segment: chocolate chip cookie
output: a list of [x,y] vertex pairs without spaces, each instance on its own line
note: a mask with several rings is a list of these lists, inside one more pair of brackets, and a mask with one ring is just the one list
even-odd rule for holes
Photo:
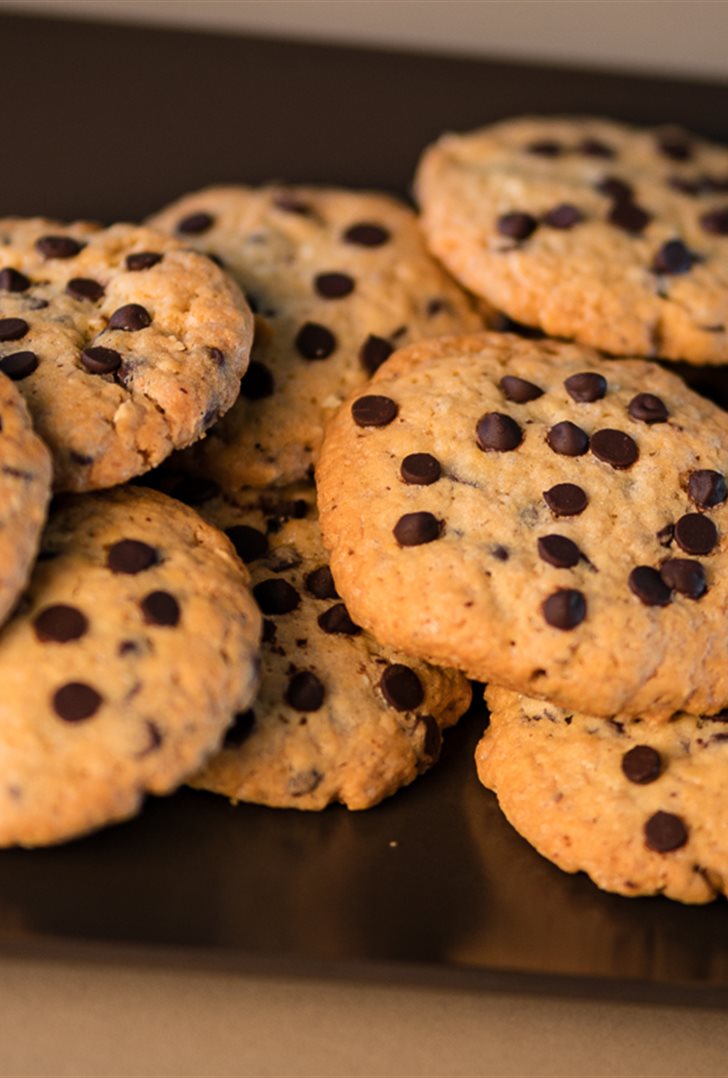
[[43,537],[40,557],[21,608],[0,633],[0,667],[4,687],[0,707],[0,845],[37,846],[61,841],[136,813],[146,793],[167,794],[217,748],[235,712],[248,708],[257,689],[260,616],[250,591],[248,575],[228,541],[186,507],[156,492],[130,488],[67,498],[53,514]]
[[459,672],[437,669],[380,646],[353,622],[336,589],[319,534],[313,488],[300,486],[276,491],[251,491],[207,501],[200,507],[206,518],[224,530],[252,572],[253,592],[263,614],[262,683],[252,708],[239,714],[221,750],[192,781],[192,785],[242,801],[315,811],[337,801],[354,810],[373,806],[430,767],[438,759],[443,729],[456,721],[470,703],[470,686]]
[[151,469],[174,450],[196,441],[233,404],[248,362],[253,319],[238,288],[215,264],[165,235],[145,227],[118,225],[106,229],[81,221],[67,226],[43,219],[0,219],[0,371],[16,382],[29,407],[37,431],[53,451],[56,489],[81,491],[111,486]]
[[458,667],[473,677],[604,716],[645,715],[665,719],[679,708],[712,714],[728,704],[728,668],[724,660],[728,633],[728,416],[659,366],[640,360],[605,360],[584,347],[549,341],[527,341],[508,334],[485,334],[420,343],[400,351],[340,411],[328,429],[317,472],[322,532],[338,587],[353,619],[383,642],[435,663]]
[[365,382],[396,346],[423,337],[479,328],[482,324],[465,295],[427,254],[413,213],[401,203],[383,194],[308,187],[219,187],[188,195],[150,219],[153,225],[177,236],[186,244],[220,259],[243,289],[257,314],[253,360],[242,383],[240,399],[221,423],[217,424],[187,463],[230,489],[290,483],[306,476],[316,458],[327,419],[356,387]]
[[610,721],[568,711],[491,686],[485,695],[491,712],[490,726],[476,749],[477,772],[484,785],[496,792],[500,806],[511,823],[540,853],[568,872],[584,871],[601,887],[630,897],[658,893],[686,903],[703,903],[728,892],[728,816],[722,782],[728,760],[728,713],[705,718],[679,714],[666,723],[654,724],[640,720]]
[[425,233],[431,249],[462,283],[519,322],[620,355],[637,355],[699,363],[725,363],[728,359],[728,150],[673,127],[645,131],[598,119],[524,118],[508,121],[464,135],[445,135],[426,151],[418,169],[416,185]]

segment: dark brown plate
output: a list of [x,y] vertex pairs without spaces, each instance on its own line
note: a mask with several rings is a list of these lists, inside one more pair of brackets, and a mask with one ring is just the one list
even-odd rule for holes
[[[374,978],[407,978],[714,1004],[728,1001],[728,916],[724,901],[705,908],[685,908],[661,899],[627,900],[601,893],[584,877],[564,875],[532,851],[508,826],[475,777],[471,754],[485,720],[477,709],[447,738],[441,767],[371,812],[356,815],[336,808],[317,815],[228,806],[223,800],[188,790],[149,805],[141,818],[61,848],[0,853],[0,944],[25,953],[96,954]],[[4,94],[0,213],[137,219],[186,190],[217,181],[322,181],[406,191],[419,149],[445,129],[464,129],[522,111],[599,113],[637,122],[678,122],[728,142],[728,86],[618,76],[581,71],[86,24],[0,17]]]

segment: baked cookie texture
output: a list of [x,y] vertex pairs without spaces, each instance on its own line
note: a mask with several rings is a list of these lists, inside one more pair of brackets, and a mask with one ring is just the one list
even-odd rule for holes
[[472,690],[462,673],[436,668],[380,646],[352,622],[336,591],[318,529],[313,487],[301,485],[272,491],[248,491],[204,501],[199,508],[208,520],[225,531],[250,568],[254,593],[264,615],[261,686],[252,708],[237,718],[220,753],[209,760],[190,784],[234,799],[277,807],[317,810],[337,801],[354,810],[371,807],[427,770],[439,757],[443,729],[453,724],[468,707]]
[[446,134],[425,151],[418,168],[415,186],[428,246],[460,282],[517,321],[542,328],[549,336],[570,338],[623,357],[636,355],[706,364],[728,362],[728,150],[673,127],[644,130],[600,119],[528,117],[507,121],[463,135]]
[[169,793],[218,746],[235,713],[249,706],[257,689],[260,616],[249,589],[249,578],[228,540],[186,507],[154,491],[128,488],[92,495],[68,497],[53,514],[45,532],[40,557],[20,609],[0,634],[0,668],[4,687],[0,709],[0,845],[36,846],[59,842],[136,813],[146,793]]
[[482,784],[496,792],[500,807],[516,830],[543,855],[567,872],[585,871],[600,888],[630,896],[660,893],[684,903],[703,903],[728,892],[728,817],[723,780],[728,759],[728,714],[704,718],[680,713],[664,724],[650,724],[641,720],[613,721],[568,711],[490,685],[485,694],[491,714],[490,726],[475,751],[478,774]]
[[50,496],[51,476],[51,458],[46,447],[33,431],[28,411],[22,398],[9,379],[0,375],[0,624],[6,619],[19,597],[26,583],[36,556]]
[[257,315],[253,361],[242,383],[240,398],[228,415],[187,459],[188,466],[212,477],[227,489],[286,484],[307,477],[318,453],[326,421],[355,388],[364,383],[396,346],[422,337],[481,328],[482,322],[468,298],[427,253],[413,213],[404,204],[385,194],[310,187],[230,187],[214,187],[183,197],[150,219],[154,226],[180,237],[185,243],[219,258],[246,294]]
[[689,390],[674,374],[642,360],[605,360],[584,347],[551,341],[526,341],[509,334],[483,334],[419,343],[397,352],[378,372],[373,382],[344,405],[329,427],[317,471],[321,527],[337,586],[354,620],[384,643],[437,664],[458,667],[473,677],[601,716],[632,715],[664,720],[679,708],[709,715],[728,704],[728,668],[725,662],[728,602],[727,414]]
[[212,261],[186,249],[177,241],[147,227],[119,224],[106,229],[84,221],[66,225],[45,219],[0,218],[0,371],[15,380],[28,405],[36,429],[53,451],[55,489],[81,491],[113,486],[152,468],[172,452],[197,440],[233,404],[248,363],[254,320],[238,288]]

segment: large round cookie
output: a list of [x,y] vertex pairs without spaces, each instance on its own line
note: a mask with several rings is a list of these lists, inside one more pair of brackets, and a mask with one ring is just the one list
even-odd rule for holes
[[369,808],[426,770],[438,759],[443,729],[456,721],[470,703],[470,686],[462,674],[429,666],[380,646],[352,622],[335,589],[319,534],[313,488],[300,486],[276,492],[249,491],[205,501],[199,508],[206,518],[226,532],[250,567],[254,593],[264,615],[261,687],[251,710],[237,718],[221,753],[211,759],[191,784],[235,799],[273,806],[315,810],[337,801],[352,809]]
[[676,129],[639,130],[601,119],[522,118],[463,135],[445,135],[425,152],[415,179],[424,230],[431,249],[462,283],[519,321],[540,327],[552,336],[571,338],[618,355],[639,355],[700,363],[725,363],[728,359],[728,150]]
[[37,429],[54,454],[55,489],[80,491],[112,486],[152,468],[175,449],[194,443],[233,404],[248,362],[253,319],[238,289],[216,265],[161,233],[145,227],[119,224],[105,230],[85,221],[63,226],[47,219],[0,219],[0,370],[18,383]]
[[0,624],[4,621],[18,598],[29,576],[36,554],[50,496],[51,462],[47,448],[33,431],[27,408],[19,393],[8,379],[0,375]]
[[228,541],[188,508],[156,492],[130,488],[68,499],[54,512],[43,538],[41,554],[21,609],[0,633],[0,673],[4,690],[0,704],[0,845],[36,846],[60,841],[134,814],[146,793],[164,794],[173,789],[217,747],[235,712],[248,708],[257,688],[260,617],[249,589],[249,577]]
[[461,290],[427,254],[413,213],[399,201],[382,194],[309,187],[217,187],[186,196],[150,219],[155,226],[175,234],[186,243],[220,258],[245,292],[258,314],[253,358],[238,401],[223,422],[215,426],[188,463],[230,489],[288,483],[305,477],[316,459],[326,421],[352,390],[364,382],[396,346],[419,338],[480,328],[482,324]]
[[585,871],[602,888],[630,896],[660,893],[683,902],[701,903],[728,892],[728,810],[723,783],[728,761],[728,715],[702,718],[680,713],[666,724],[649,724],[638,719],[611,722],[579,713],[574,713],[491,686],[485,694],[491,713],[490,725],[476,750],[477,771],[483,784],[496,792],[500,806],[512,825],[541,853],[567,872]]
[[321,526],[337,585],[354,618],[381,641],[437,663],[459,667],[476,678],[602,715],[645,714],[664,719],[680,707],[707,714],[728,704],[728,501],[728,415],[692,392],[673,374],[642,360],[604,360],[583,347],[496,333],[415,344],[392,357],[368,387],[345,405],[329,427],[318,468]]

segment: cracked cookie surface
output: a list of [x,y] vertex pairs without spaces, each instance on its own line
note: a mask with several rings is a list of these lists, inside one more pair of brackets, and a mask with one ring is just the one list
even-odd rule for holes
[[36,428],[53,452],[55,489],[80,491],[113,486],[150,469],[172,452],[197,440],[234,403],[248,361],[253,319],[238,289],[216,265],[163,234],[145,227],[121,224],[105,229],[84,221],[65,225],[43,219],[0,218],[0,370],[15,380],[28,405]]

